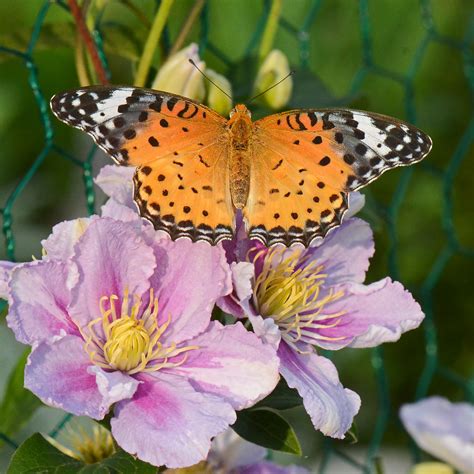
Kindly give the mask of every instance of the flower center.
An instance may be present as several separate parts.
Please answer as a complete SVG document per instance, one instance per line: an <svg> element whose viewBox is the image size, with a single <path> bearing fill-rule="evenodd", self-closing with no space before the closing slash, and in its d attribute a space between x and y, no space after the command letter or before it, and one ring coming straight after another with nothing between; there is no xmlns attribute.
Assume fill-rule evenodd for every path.
<svg viewBox="0 0 474 474"><path fill-rule="evenodd" d="M141 361L142 355L148 351L150 340L150 335L143 326L141 319L137 321L130 317L125 316L120 319L113 322L110 326L110 334L108 339L103 348L105 357L112 367L122 371L128 371L136 367Z"/></svg>
<svg viewBox="0 0 474 474"><path fill-rule="evenodd" d="M159 341L171 322L171 316L159 327L158 322L158 301L151 288L148 306L141 312L142 300L136 294L132 305L129 297L128 290L125 290L119 312L117 309L118 295L103 296L99 302L101 316L91 321L83 333L85 341L85 348L94 364L102 368L117 370L130 374L155 371L167 367L175 367L183 364L187 357L187 353L177 361L176 357L180 354L197 348L197 346L191 346L179 347L173 342L166 346Z"/></svg>
<svg viewBox="0 0 474 474"><path fill-rule="evenodd" d="M289 251L277 247L270 250L265 256L264 251L258 252L254 258L254 263L260 260L262 268L255 280L253 299L254 304L259 314L264 317L271 317L280 328L283 339L297 350L296 343L300 341L314 343L314 339L327 340L338 340L344 337L331 337L320 334L321 330L332 328L338 325L341 317L345 312L329 313L324 308L330 303L340 299L343 295L343 291L324 290L323 286L328 274L323 273L324 266L315 261L310 261L306 258L301 258L301 251L297 250Z"/></svg>

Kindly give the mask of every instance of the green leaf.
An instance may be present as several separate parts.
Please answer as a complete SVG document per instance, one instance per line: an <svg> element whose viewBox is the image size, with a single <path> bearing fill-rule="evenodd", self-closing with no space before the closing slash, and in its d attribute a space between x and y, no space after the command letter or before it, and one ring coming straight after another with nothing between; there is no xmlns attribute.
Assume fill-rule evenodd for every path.
<svg viewBox="0 0 474 474"><path fill-rule="evenodd" d="M139 58L141 49L144 39L144 31L137 31L116 23L107 23L100 29L103 36L104 46L105 53L119 56L132 60L136 60ZM42 51L56 49L62 47L75 48L76 44L76 35L75 24L68 22L61 23L47 23L42 26L41 34L35 47L35 51ZM17 29L13 32L9 32L4 34L0 34L0 44L5 47L23 52L27 49L31 36L31 27ZM5 60L12 56L0 52L0 62Z"/></svg>
<svg viewBox="0 0 474 474"><path fill-rule="evenodd" d="M78 473L84 464L66 455L61 452L42 437L39 433L35 433L20 446L13 455L6 474L13 474L40 473L45 474L54 473L69 474Z"/></svg>
<svg viewBox="0 0 474 474"><path fill-rule="evenodd" d="M81 461L75 459L68 456L49 443L45 438L38 433L36 433L24 442L13 455L7 474L31 474L40 472L43 474L99 474L156 474L157 468L134 458L132 456L120 449L113 455L98 463L87 465Z"/></svg>
<svg viewBox="0 0 474 474"><path fill-rule="evenodd" d="M302 405L302 399L296 390L289 387L288 386L285 380L281 378L278 384L272 393L258 403L254 408L272 408L278 410L284 410L296 407Z"/></svg>
<svg viewBox="0 0 474 474"><path fill-rule="evenodd" d="M131 474L154 474L158 471L156 467L132 457L131 455L120 449L113 455L99 463L83 467L79 472L81 474L100 474L104 473Z"/></svg>
<svg viewBox="0 0 474 474"><path fill-rule="evenodd" d="M248 441L267 448L298 455L302 454L300 443L292 427L283 417L271 410L255 409L244 410L238 413L237 421L232 427L240 436Z"/></svg>
<svg viewBox="0 0 474 474"><path fill-rule="evenodd" d="M23 353L13 371L10 375L0 407L0 431L9 436L15 434L31 417L42 404L40 400L32 393L28 390L24 388L24 369L27 358L29 354L29 349ZM2 441L0 439L0 446Z"/></svg>

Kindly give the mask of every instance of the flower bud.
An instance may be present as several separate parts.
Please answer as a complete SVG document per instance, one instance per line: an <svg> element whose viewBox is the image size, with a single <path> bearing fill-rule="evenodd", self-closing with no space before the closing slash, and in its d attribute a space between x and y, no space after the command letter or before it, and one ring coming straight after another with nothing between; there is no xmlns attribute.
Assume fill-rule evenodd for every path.
<svg viewBox="0 0 474 474"><path fill-rule="evenodd" d="M199 57L197 44L193 43L187 47L170 56L166 62L160 68L152 86L155 89L164 91L180 95L199 101L203 101L205 93L204 78L200 72L189 62L190 58L202 71L205 67L205 63L201 61Z"/></svg>
<svg viewBox="0 0 474 474"><path fill-rule="evenodd" d="M206 69L206 74L215 84L208 82L207 104L217 112L223 115L228 115L233 106L232 99L232 89L231 84L227 78L210 69ZM228 94L228 96L218 88L219 87Z"/></svg>
<svg viewBox="0 0 474 474"><path fill-rule="evenodd" d="M288 60L284 53L276 49L271 51L263 62L260 68L255 82L254 91L255 95L259 94L271 87L290 73L290 69ZM293 86L293 82L290 76L280 84L267 92L262 96L262 100L273 109L279 109L285 106L288 102L291 96Z"/></svg>

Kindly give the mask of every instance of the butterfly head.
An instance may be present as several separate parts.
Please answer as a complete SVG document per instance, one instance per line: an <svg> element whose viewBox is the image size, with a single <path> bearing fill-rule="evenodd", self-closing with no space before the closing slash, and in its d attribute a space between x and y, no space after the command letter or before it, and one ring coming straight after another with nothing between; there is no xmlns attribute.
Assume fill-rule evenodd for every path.
<svg viewBox="0 0 474 474"><path fill-rule="evenodd" d="M237 104L230 112L229 117L230 115L230 121L234 122L238 120L243 118L249 120L251 119L251 113L249 109L243 104Z"/></svg>

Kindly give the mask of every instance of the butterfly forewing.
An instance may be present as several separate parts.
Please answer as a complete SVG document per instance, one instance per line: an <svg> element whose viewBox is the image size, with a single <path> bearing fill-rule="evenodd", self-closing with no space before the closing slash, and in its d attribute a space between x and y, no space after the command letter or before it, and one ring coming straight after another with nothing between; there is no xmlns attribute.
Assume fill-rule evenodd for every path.
<svg viewBox="0 0 474 474"><path fill-rule="evenodd" d="M135 199L142 215L153 223L155 228L167 231L172 238L188 237L194 240L205 240L213 244L232 237L233 213L228 194L225 140L220 139L227 121L211 109L179 96L146 89L126 87L89 87L53 96L50 107L59 119L90 134L96 143L119 164L138 166L134 179L135 189Z"/></svg>
<svg viewBox="0 0 474 474"><path fill-rule="evenodd" d="M60 120L91 135L95 142L118 163L135 166L147 163L165 155L172 155L189 146L194 146L196 150L211 143L222 130L226 123L225 119L210 109L183 97L146 89L127 87L93 86L56 95L51 99L51 109Z"/></svg>
<svg viewBox="0 0 474 474"><path fill-rule="evenodd" d="M296 141L300 142L293 149L295 153L310 162L315 155L319 157L323 151L343 170L350 169L351 173L346 177L345 191L353 191L366 185L388 169L412 164L424 158L431 149L432 143L430 137L416 127L388 116L362 111L339 109L292 111L270 116L256 122L256 127L271 137L271 141L280 145L285 144L290 147Z"/></svg>

